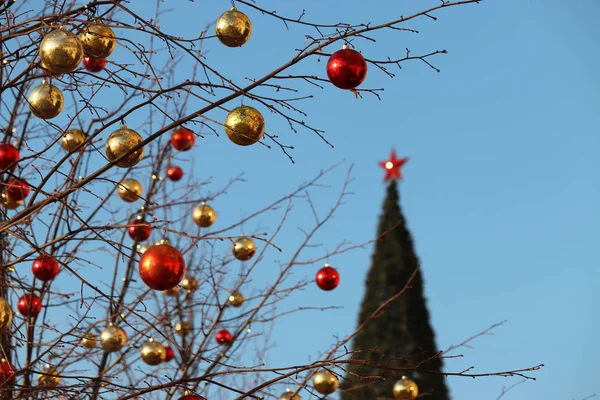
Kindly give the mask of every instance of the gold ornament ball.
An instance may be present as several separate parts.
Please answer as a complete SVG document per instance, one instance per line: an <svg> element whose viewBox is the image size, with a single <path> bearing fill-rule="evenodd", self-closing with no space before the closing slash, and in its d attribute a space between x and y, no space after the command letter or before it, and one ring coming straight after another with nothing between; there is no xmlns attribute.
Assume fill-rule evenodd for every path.
<svg viewBox="0 0 600 400"><path fill-rule="evenodd" d="M225 131L227 135L232 142L241 146L246 146L251 145L257 142L263 137L265 129L265 120L259 111L252 107L246 106L234 108L228 115L225 122Z"/></svg>
<svg viewBox="0 0 600 400"><path fill-rule="evenodd" d="M127 336L126 332L122 329L118 327L111 323L108 327L103 330L100 337L100 341L101 345L105 352L114 352L118 351L125 345L127 340Z"/></svg>
<svg viewBox="0 0 600 400"><path fill-rule="evenodd" d="M316 373L313 377L313 383L315 390L322 394L327 395L335 392L339 385L339 381L337 377L332 373L326 370L321 370Z"/></svg>
<svg viewBox="0 0 600 400"><path fill-rule="evenodd" d="M65 74L73 71L78 67L82 60L83 56L83 47L81 42L77 36L63 29L55 29L44 37L41 42L39 50L42 68L54 74Z"/></svg>
<svg viewBox="0 0 600 400"><path fill-rule="evenodd" d="M41 84L33 88L29 94L28 97L29 108L32 113L39 118L45 119L52 119L59 115L64 106L64 98L61 90L44 80Z"/></svg>
<svg viewBox="0 0 600 400"><path fill-rule="evenodd" d="M299 394L295 394L294 396L294 391L288 390L280 396L278 400L301 400L301 398Z"/></svg>
<svg viewBox="0 0 600 400"><path fill-rule="evenodd" d="M252 258L256 251L256 247L254 242L250 238L246 237L242 237L235 240L232 248L232 252L235 258L242 261L246 261Z"/></svg>
<svg viewBox="0 0 600 400"><path fill-rule="evenodd" d="M142 360L147 364L153 366L157 365L165 361L166 355L166 351L165 347L161 344L152 340L145 343L142 347L140 352Z"/></svg>
<svg viewBox="0 0 600 400"><path fill-rule="evenodd" d="M0 297L0 332L5 332L11 324L13 313L11 308L7 301L4 298Z"/></svg>
<svg viewBox="0 0 600 400"><path fill-rule="evenodd" d="M138 200L142 194L143 189L141 183L135 179L130 178L126 178L121 181L118 186L118 196L126 202L134 202Z"/></svg>
<svg viewBox="0 0 600 400"><path fill-rule="evenodd" d="M181 321L183 322L178 322L175 327L175 332L182 336L185 336L191 333L192 329L191 324L187 321Z"/></svg>
<svg viewBox="0 0 600 400"><path fill-rule="evenodd" d="M396 382L393 388L393 394L395 399L400 400L412 400L416 398L419 392L417 384L409 378L403 376L400 380Z"/></svg>
<svg viewBox="0 0 600 400"><path fill-rule="evenodd" d="M194 292L197 288L198 289L199 285L198 281L192 276L191 275L187 275L181 283L181 286L185 289L190 292Z"/></svg>
<svg viewBox="0 0 600 400"><path fill-rule="evenodd" d="M216 23L216 35L220 42L226 46L231 47L240 47L248 41L252 32L252 25L248 17L243 13L232 7L231 10L222 14Z"/></svg>
<svg viewBox="0 0 600 400"><path fill-rule="evenodd" d="M61 145L66 152L71 152L80 145L85 142L86 136L82 130L78 129L72 129L65 132L62 137L61 141Z"/></svg>
<svg viewBox="0 0 600 400"><path fill-rule="evenodd" d="M243 295L239 292L237 291L233 291L228 298L228 304L234 307L239 307L244 303L245 299Z"/></svg>
<svg viewBox="0 0 600 400"><path fill-rule="evenodd" d="M178 286L172 287L174 288L164 290L163 292L166 296L170 296L173 297L178 295L179 291L179 287Z"/></svg>
<svg viewBox="0 0 600 400"><path fill-rule="evenodd" d="M194 209L192 217L195 223L199 226L204 228L209 227L215 222L216 218L216 212L212 207L207 205L204 203Z"/></svg>
<svg viewBox="0 0 600 400"><path fill-rule="evenodd" d="M97 343L97 338L95 334L91 332L86 332L88 333L85 333L81 340L81 342L82 346L89 349L94 348L96 347Z"/></svg>
<svg viewBox="0 0 600 400"><path fill-rule="evenodd" d="M100 24L90 24L79 37L83 46L84 55L96 59L105 59L113 52L116 46L116 38L112 29L106 25Z"/></svg>
<svg viewBox="0 0 600 400"><path fill-rule="evenodd" d="M128 128L123 124L120 129L116 130L109 137L105 146L106 155L109 161L114 161L123 156L136 146L143 141L141 136L135 131ZM118 167L125 168L129 168L134 166L140 162L144 154L144 146L129 155L116 164Z"/></svg>
<svg viewBox="0 0 600 400"><path fill-rule="evenodd" d="M5 207L10 210L13 210L17 208L22 205L24 204L23 200L15 200L9 196L5 194L3 194L2 200Z"/></svg>
<svg viewBox="0 0 600 400"><path fill-rule="evenodd" d="M62 379L58 376L58 372L53 368L48 368L43 374L39 374L38 381L40 386L49 389L53 389L57 387L60 383Z"/></svg>

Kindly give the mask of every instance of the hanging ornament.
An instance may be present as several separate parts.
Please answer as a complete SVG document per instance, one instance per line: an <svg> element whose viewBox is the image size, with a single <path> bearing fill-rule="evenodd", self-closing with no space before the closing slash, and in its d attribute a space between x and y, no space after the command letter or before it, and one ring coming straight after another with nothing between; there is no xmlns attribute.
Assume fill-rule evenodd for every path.
<svg viewBox="0 0 600 400"><path fill-rule="evenodd" d="M19 161L20 157L19 151L15 147L8 143L0 143L0 172L9 171L14 171L16 164Z"/></svg>
<svg viewBox="0 0 600 400"><path fill-rule="evenodd" d="M318 271L316 275L316 282L319 288L323 290L328 291L335 289L338 285L340 281L340 277L336 269L332 268L329 264L325 264L325 266Z"/></svg>
<svg viewBox="0 0 600 400"><path fill-rule="evenodd" d="M100 342L103 349L107 353L119 351L126 343L128 338L126 332L122 329L118 327L113 323L109 323L109 326L103 330L100 336Z"/></svg>
<svg viewBox="0 0 600 400"><path fill-rule="evenodd" d="M336 51L330 58L327 64L327 74L330 81L337 87L343 89L354 89L360 85L365 79L367 72L367 64L363 56L358 52L344 45L343 49Z"/></svg>
<svg viewBox="0 0 600 400"><path fill-rule="evenodd" d="M174 357L175 356L174 351L169 345L166 345L164 346L165 350L165 357L164 362L168 362L172 360Z"/></svg>
<svg viewBox="0 0 600 400"><path fill-rule="evenodd" d="M28 101L30 111L36 116L42 119L52 119L59 115L63 108L64 104L64 98L61 90L54 86L44 79L41 84L33 88L29 94L27 101Z"/></svg>
<svg viewBox="0 0 600 400"><path fill-rule="evenodd" d="M10 178L6 184L6 195L10 198L15 201L23 200L29 195L30 191L30 187L28 183L22 178Z"/></svg>
<svg viewBox="0 0 600 400"><path fill-rule="evenodd" d="M243 295L239 292L237 291L233 291L228 298L228 304L234 307L239 307L244 303L245 299Z"/></svg>
<svg viewBox="0 0 600 400"><path fill-rule="evenodd" d="M321 370L314 374L313 379L313 384L316 391L324 395L327 395L335 392L339 385L339 381L336 375L326 370Z"/></svg>
<svg viewBox="0 0 600 400"><path fill-rule="evenodd" d="M57 375L59 375L55 368L46 368L46 370L42 373L38 375L38 382L41 387L49 389L53 389L57 387L60 383L62 379Z"/></svg>
<svg viewBox="0 0 600 400"><path fill-rule="evenodd" d="M69 73L75 70L82 60L83 54L83 49L81 41L73 34L63 29L56 29L44 36L41 42L39 50L42 68L54 74L62 74Z"/></svg>
<svg viewBox="0 0 600 400"><path fill-rule="evenodd" d="M84 57L83 58L83 64L86 70L90 72L95 73L102 71L105 67L107 62L106 63L106 59L100 58L94 58L86 56Z"/></svg>
<svg viewBox="0 0 600 400"><path fill-rule="evenodd" d="M179 293L179 287L177 286L174 287L169 289L164 290L163 293L163 294L167 296L174 297L178 295Z"/></svg>
<svg viewBox="0 0 600 400"><path fill-rule="evenodd" d="M242 261L246 261L252 258L256 251L256 247L254 241L247 237L240 237L233 242L232 251L235 258Z"/></svg>
<svg viewBox="0 0 600 400"><path fill-rule="evenodd" d="M4 383L9 380L13 382L15 378L14 375L15 371L15 367L6 360L7 359L2 358L0 361L0 384Z"/></svg>
<svg viewBox="0 0 600 400"><path fill-rule="evenodd" d="M185 262L183 257L179 251L168 244L156 245L149 248L142 256L139 263L139 272L140 276L146 285L155 290L163 290L170 289L177 286L183 279L185 272Z"/></svg>
<svg viewBox="0 0 600 400"><path fill-rule="evenodd" d="M200 206L196 207L193 211L193 219L195 223L199 226L204 228L209 227L215 222L216 218L216 213L214 209L203 202Z"/></svg>
<svg viewBox="0 0 600 400"><path fill-rule="evenodd" d="M170 180L175 181L179 181L183 176L183 169L178 166L169 166L167 170L167 176Z"/></svg>
<svg viewBox="0 0 600 400"><path fill-rule="evenodd" d="M225 131L230 140L236 144L243 146L251 145L257 142L263 137L265 129L265 122L263 117L259 111L249 106L242 106L234 109L229 113L225 121Z"/></svg>
<svg viewBox="0 0 600 400"><path fill-rule="evenodd" d="M81 340L81 343L83 347L90 349L95 348L97 345L97 338L95 334L91 332L86 332L88 333L85 333Z"/></svg>
<svg viewBox="0 0 600 400"><path fill-rule="evenodd" d="M190 323L187 321L180 321L182 322L178 322L175 326L175 332L181 336L185 336L189 335L192 331L192 327Z"/></svg>
<svg viewBox="0 0 600 400"><path fill-rule="evenodd" d="M42 255L35 259L32 265L32 271L35 278L45 282L53 280L57 276L59 272L59 265L58 261L54 258L50 256L46 255Z"/></svg>
<svg viewBox="0 0 600 400"><path fill-rule="evenodd" d="M190 130L183 127L179 127L173 131L171 139L171 143L174 148L179 151L187 151L191 149L194 145L195 141L195 137L194 133Z"/></svg>
<svg viewBox="0 0 600 400"><path fill-rule="evenodd" d="M8 329L12 321L13 312L9 304L4 298L0 297L0 332L6 332Z"/></svg>
<svg viewBox="0 0 600 400"><path fill-rule="evenodd" d="M118 159L131 151L136 146L140 144L143 140L141 136L135 131L127 128L126 124L122 124L120 128L112 133L106 142L105 149L106 155L109 161L112 162ZM142 147L127 156L116 164L118 167L125 168L129 168L134 166L142 160L144 153L144 147Z"/></svg>
<svg viewBox="0 0 600 400"><path fill-rule="evenodd" d="M279 398L278 400L302 400L299 394L295 394L295 396L293 391L289 389L287 389L287 391L282 394Z"/></svg>
<svg viewBox="0 0 600 400"><path fill-rule="evenodd" d="M9 197L4 193L1 194L2 198L2 201L4 205L7 209L13 210L17 208L22 205L23 205L23 201L21 200L15 200Z"/></svg>
<svg viewBox="0 0 600 400"><path fill-rule="evenodd" d="M78 129L70 129L63 134L61 141L61 145L66 152L71 152L75 150L78 146L85 142L86 138L85 134L82 130Z"/></svg>
<svg viewBox="0 0 600 400"><path fill-rule="evenodd" d="M100 24L90 24L80 36L80 40L83 46L83 51L86 56L98 59L104 59L111 55L116 46L116 38L112 29L106 25Z"/></svg>
<svg viewBox="0 0 600 400"><path fill-rule="evenodd" d="M145 221L141 215L135 215L130 221L128 225L128 233L131 238L139 242L147 240L150 236L152 231L152 227L149 223Z"/></svg>
<svg viewBox="0 0 600 400"><path fill-rule="evenodd" d="M231 334L228 330L225 329L218 331L215 335L216 342L222 345L227 345L231 343L232 341L232 336Z"/></svg>
<svg viewBox="0 0 600 400"><path fill-rule="evenodd" d="M142 360L147 364L153 366L159 365L161 363L166 360L166 351L165 347L161 344L151 339L143 345L140 352Z"/></svg>
<svg viewBox="0 0 600 400"><path fill-rule="evenodd" d="M138 201L143 191L141 183L135 179L129 178L121 180L118 186L117 191L119 197L126 202L133 202Z"/></svg>
<svg viewBox="0 0 600 400"><path fill-rule="evenodd" d="M227 11L220 16L216 23L216 35L220 42L226 46L231 47L239 47L245 44L250 38L252 31L252 25L250 19L243 13L237 10L236 7L232 7L230 11Z"/></svg>
<svg viewBox="0 0 600 400"><path fill-rule="evenodd" d="M179 400L206 400L206 399L200 396L192 394L185 394L185 395L179 398ZM186 391L186 393L191 393L188 391Z"/></svg>
<svg viewBox="0 0 600 400"><path fill-rule="evenodd" d="M183 281L181 282L181 286L190 293L192 293L199 288L199 284L197 280L192 276L191 275L187 275Z"/></svg>
<svg viewBox="0 0 600 400"><path fill-rule="evenodd" d="M416 383L407 377L403 376L401 379L396 382L393 388L393 394L395 399L400 400L412 400L416 398L418 394L418 387Z"/></svg>
<svg viewBox="0 0 600 400"><path fill-rule="evenodd" d="M140 255L144 254L146 250L150 247L152 246L149 244L142 245L138 244L137 246L137 250Z"/></svg>
<svg viewBox="0 0 600 400"><path fill-rule="evenodd" d="M38 315L42 308L42 304L41 300L37 295L33 294L25 294L18 300L17 307L19 312L25 317L34 317L34 318Z"/></svg>

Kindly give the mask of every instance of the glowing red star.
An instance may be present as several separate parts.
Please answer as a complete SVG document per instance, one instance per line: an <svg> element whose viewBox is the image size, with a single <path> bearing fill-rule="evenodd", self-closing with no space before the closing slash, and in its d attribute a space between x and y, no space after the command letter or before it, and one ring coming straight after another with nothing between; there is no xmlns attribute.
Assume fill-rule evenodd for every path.
<svg viewBox="0 0 600 400"><path fill-rule="evenodd" d="M408 158L402 158L398 159L396 156L395 150L392 150L391 155L389 160L380 162L380 166L386 170L386 173L384 179L385 181L396 180L402 180L402 174L400 169L408 160Z"/></svg>

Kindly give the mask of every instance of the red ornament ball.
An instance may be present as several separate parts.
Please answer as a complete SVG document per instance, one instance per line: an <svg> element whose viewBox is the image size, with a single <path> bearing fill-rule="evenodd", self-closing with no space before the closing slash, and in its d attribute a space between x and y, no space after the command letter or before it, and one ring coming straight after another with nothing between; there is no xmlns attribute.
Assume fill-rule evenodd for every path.
<svg viewBox="0 0 600 400"><path fill-rule="evenodd" d="M6 185L6 194L11 200L16 201L20 201L25 199L29 195L30 191L30 187L28 183L22 178L10 178Z"/></svg>
<svg viewBox="0 0 600 400"><path fill-rule="evenodd" d="M50 256L42 255L33 261L32 267L32 271L34 276L38 279L45 282L52 280L58 275L59 271L59 265L56 259Z"/></svg>
<svg viewBox="0 0 600 400"><path fill-rule="evenodd" d="M186 395L181 397L180 396L179 400L206 400L206 399L200 396L194 395Z"/></svg>
<svg viewBox="0 0 600 400"><path fill-rule="evenodd" d="M183 176L183 169L178 166L169 166L167 170L167 176L170 180L175 181L179 181Z"/></svg>
<svg viewBox="0 0 600 400"><path fill-rule="evenodd" d="M187 151L191 149L194 145L195 141L195 136L193 132L185 128L181 127L174 130L171 139L171 143L173 147L177 150L182 151Z"/></svg>
<svg viewBox="0 0 600 400"><path fill-rule="evenodd" d="M101 71L105 68L106 64L106 59L97 59L85 56L83 58L83 62L84 66L89 72L96 73Z"/></svg>
<svg viewBox="0 0 600 400"><path fill-rule="evenodd" d="M151 225L143 219L136 216L131 219L128 226L128 233L131 238L139 242L147 240L150 236L152 231Z"/></svg>
<svg viewBox="0 0 600 400"><path fill-rule="evenodd" d="M4 359L0 362L0 383L5 383L7 380L14 381L14 377L13 375L15 371L15 370L14 366Z"/></svg>
<svg viewBox="0 0 600 400"><path fill-rule="evenodd" d="M175 354L174 353L173 349L168 345L165 345L165 358L164 362L168 362L172 360L173 359Z"/></svg>
<svg viewBox="0 0 600 400"><path fill-rule="evenodd" d="M10 171L14 170L16 166L16 162L20 159L20 155L18 151L15 147L10 144L6 143L0 143L0 171L6 171L10 166Z"/></svg>
<svg viewBox="0 0 600 400"><path fill-rule="evenodd" d="M17 307L19 312L26 317L36 317L42 309L42 304L41 300L37 295L31 294L24 294L18 301Z"/></svg>
<svg viewBox="0 0 600 400"><path fill-rule="evenodd" d="M327 265L322 268L317 272L316 277L316 282L319 287L323 290L328 291L335 289L338 285L340 281L340 277L336 269L333 268Z"/></svg>
<svg viewBox="0 0 600 400"><path fill-rule="evenodd" d="M231 343L232 341L232 336L231 334L228 330L225 329L218 331L215 336L216 341L220 344L222 345L226 345Z"/></svg>
<svg viewBox="0 0 600 400"><path fill-rule="evenodd" d="M179 251L168 244L160 244L149 247L143 254L140 260L139 267L139 272L140 276L146 285L155 290L165 290L175 288L182 280L185 273L185 260Z"/></svg>
<svg viewBox="0 0 600 400"><path fill-rule="evenodd" d="M345 48L334 53L330 58L327 64L327 74L330 81L337 87L343 89L353 89L357 87L363 82L366 77L367 71L367 64L363 56L358 52L354 50Z"/></svg>

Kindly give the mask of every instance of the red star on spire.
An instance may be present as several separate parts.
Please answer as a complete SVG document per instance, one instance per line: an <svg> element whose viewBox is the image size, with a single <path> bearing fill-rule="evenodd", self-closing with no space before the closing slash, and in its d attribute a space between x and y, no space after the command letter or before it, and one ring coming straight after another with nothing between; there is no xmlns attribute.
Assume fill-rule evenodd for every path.
<svg viewBox="0 0 600 400"><path fill-rule="evenodd" d="M389 160L380 162L380 166L386 170L384 181L397 180L402 180L402 175L400 168L408 161L408 157L398 159L396 156L395 150L392 150Z"/></svg>

